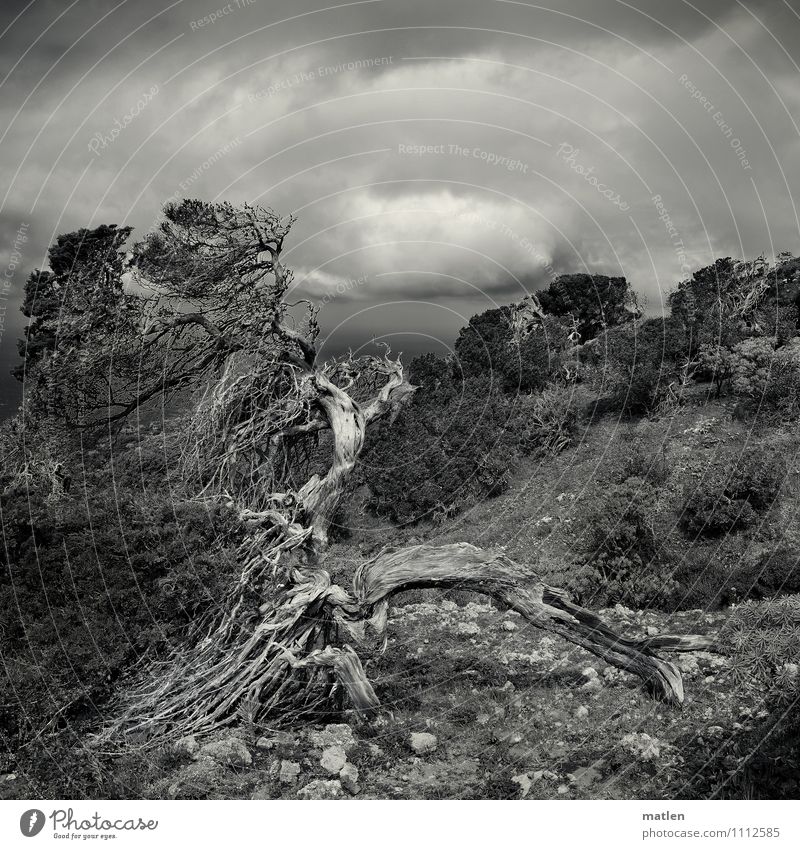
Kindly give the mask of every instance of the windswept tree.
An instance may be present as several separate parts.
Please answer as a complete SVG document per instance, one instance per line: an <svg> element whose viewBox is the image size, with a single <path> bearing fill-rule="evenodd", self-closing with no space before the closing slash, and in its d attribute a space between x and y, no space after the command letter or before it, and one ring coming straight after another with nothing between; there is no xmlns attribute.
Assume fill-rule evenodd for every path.
<svg viewBox="0 0 800 849"><path fill-rule="evenodd" d="M186 201L166 207L163 225L134 249L133 268L114 322L100 323L96 338L82 338L81 356L68 363L98 377L92 409L114 420L181 386L205 387L204 396L191 417L183 460L186 482L201 498L220 500L235 509L246 532L237 553L239 571L216 606L198 621L187 644L176 654L145 670L125 692L105 733L140 732L158 740L163 734L206 733L244 717L255 722L288 720L326 708L335 693L345 694L356 711L377 711L379 700L364 671L359 655L386 646L389 600L398 592L418 587L459 588L487 594L520 613L532 624L582 646L611 663L641 676L658 696L679 704L684 696L678 668L656 656L656 650L694 650L711 644L699 636L626 639L614 633L595 614L574 604L564 591L546 585L527 567L511 561L501 550L483 551L471 545L417 546L383 553L358 567L350 589L334 584L325 566L329 526L363 447L366 429L380 419L391 419L413 392L398 358L350 357L324 363L317 360L317 313L306 301L291 302L292 276L281 257L293 221L260 207ZM313 444L323 454L315 469L306 461ZM68 361L67 354L56 344L53 361Z"/></svg>

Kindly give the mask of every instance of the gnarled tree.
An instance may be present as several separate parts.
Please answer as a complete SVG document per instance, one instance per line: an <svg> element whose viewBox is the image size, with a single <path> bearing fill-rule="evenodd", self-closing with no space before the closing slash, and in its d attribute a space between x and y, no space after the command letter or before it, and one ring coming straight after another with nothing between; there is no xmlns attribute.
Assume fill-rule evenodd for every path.
<svg viewBox="0 0 800 849"><path fill-rule="evenodd" d="M389 602L396 593L416 587L459 587L488 595L518 612L532 624L586 648L608 662L639 675L659 697L678 704L683 700L682 678L674 665L656 656L655 649L679 651L713 647L706 638L666 636L639 641L618 636L593 613L572 603L565 592L542 583L530 569L509 560L502 551L483 551L470 545L418 546L384 553L359 567L350 590L333 583L325 565L329 526L363 445L366 427L380 418L391 418L415 389L405 380L400 360L388 357L352 357L325 363L317 361L317 313L307 301L288 302L293 277L280 258L292 222L260 207L186 201L166 207L162 227L136 247L115 322L105 322L98 337L84 341L82 349L60 352L40 364L51 380L67 380L75 370L107 369L102 380L81 380L95 392L83 407L93 412L83 425L119 419L161 395L187 385L204 386L204 396L192 415L182 464L186 479L200 497L222 499L235 507L246 531L238 552L239 573L214 610L195 626L192 638L179 653L143 670L121 698L106 733L145 732L153 739L169 734L206 733L244 717L255 721L293 718L323 708L335 690L344 691L357 711L373 712L380 704L359 660L359 647L385 645Z"/></svg>

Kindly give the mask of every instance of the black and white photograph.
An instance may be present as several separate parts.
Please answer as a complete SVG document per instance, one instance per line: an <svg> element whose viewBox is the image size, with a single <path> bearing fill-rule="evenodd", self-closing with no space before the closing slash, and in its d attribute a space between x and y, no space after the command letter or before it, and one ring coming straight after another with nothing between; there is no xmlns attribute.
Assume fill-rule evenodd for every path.
<svg viewBox="0 0 800 849"><path fill-rule="evenodd" d="M0 26L0 844L93 839L149 847L211 839L245 845L340 837L355 846L524 841L546 845L796 845L800 837L800 6L797 0L159 0L1 0Z"/></svg>

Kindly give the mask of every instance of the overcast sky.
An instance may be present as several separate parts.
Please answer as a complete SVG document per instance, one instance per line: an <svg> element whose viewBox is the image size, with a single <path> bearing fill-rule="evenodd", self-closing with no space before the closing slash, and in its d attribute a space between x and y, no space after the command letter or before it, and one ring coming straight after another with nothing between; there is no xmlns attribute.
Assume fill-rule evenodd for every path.
<svg viewBox="0 0 800 849"><path fill-rule="evenodd" d="M559 273L586 271L627 276L657 315L667 292L692 269L721 256L749 257L799 249L797 200L800 133L800 3L796 0L684 2L680 0L565 0L540 4L507 0L367 0L326 5L324 0L120 0L3 0L0 16L0 265L0 307L5 303L0 384L7 410L16 405L15 382L7 378L24 320L18 310L25 279L58 233L107 222L133 226L139 238L155 224L163 201L181 196L262 203L299 217L286 255L299 289L320 302L329 352L383 336L407 354L427 348L445 352L472 313L518 299Z"/></svg>

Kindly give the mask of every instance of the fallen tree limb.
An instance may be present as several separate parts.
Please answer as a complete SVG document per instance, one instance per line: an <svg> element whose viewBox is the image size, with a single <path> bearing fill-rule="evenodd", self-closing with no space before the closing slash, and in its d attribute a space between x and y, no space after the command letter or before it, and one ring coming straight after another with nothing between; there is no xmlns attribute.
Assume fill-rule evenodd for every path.
<svg viewBox="0 0 800 849"><path fill-rule="evenodd" d="M395 593L420 588L455 588L486 594L519 613L530 623L582 647L614 666L638 675L657 696L670 703L682 704L684 696L681 674L673 664L658 657L653 652L654 647L675 651L715 650L713 641L697 636L666 636L635 640L618 635L594 613L573 603L564 591L546 585L533 574L500 552L484 551L466 543L439 546L419 545L383 555L363 565L354 576L354 603L350 606L339 597L339 604L351 619L372 619Z"/></svg>

